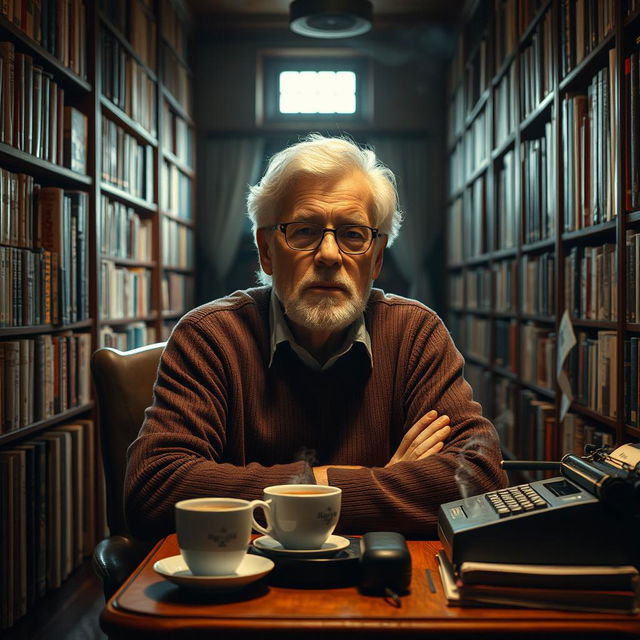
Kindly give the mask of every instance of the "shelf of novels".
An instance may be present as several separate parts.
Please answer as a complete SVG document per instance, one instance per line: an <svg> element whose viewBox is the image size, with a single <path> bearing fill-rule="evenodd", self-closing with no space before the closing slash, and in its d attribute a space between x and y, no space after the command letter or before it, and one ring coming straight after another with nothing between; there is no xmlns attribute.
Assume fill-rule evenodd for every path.
<svg viewBox="0 0 640 640"><path fill-rule="evenodd" d="M42 12L40 21L33 19L27 22L22 29L21 17L9 18L7 12L12 8L10 4L5 6L0 14L0 41L9 41L13 46L15 51L28 54L49 73L55 74L57 83L73 91L89 93L91 86L87 80L87 62L85 53L86 41L86 31L82 27L85 23L85 15L75 15L67 20L58 20L48 28L42 28L47 18Z"/></svg>
<svg viewBox="0 0 640 640"><path fill-rule="evenodd" d="M627 202L624 220L618 215L623 196L633 188L621 183L620 157L627 164L632 148L618 148L632 124L619 125L615 106L607 108L608 90L618 98L620 113L629 119L629 101L621 74L625 62L612 53L617 43L623 42L626 59L638 51L639 21L621 20L626 7L607 1L598 14L588 15L589 41L577 39L575 30L565 29L562 12L577 3L554 0L534 4L540 8L531 22L522 21L519 3L496 0L489 21L495 73L489 82L492 91L482 109L493 114L490 143L486 147L492 164L486 173L484 199L479 203L465 197L474 176L464 163L465 133L472 123L468 121L452 152L448 169L458 174L450 181L448 282L455 289L449 293L458 333L462 333L462 351L474 367L485 367L494 383L509 374L510 401L498 401L490 391L490 410L494 417L507 415L500 411L509 405L512 424L525 424L524 405L518 398L526 389L530 406L536 407L536 398L547 405L544 420L559 422L559 400L551 370L555 364L555 334L565 307L569 310L582 354L607 377L604 393L584 369L570 371L571 384L592 384L599 394L608 393L606 410L576 402L542 454L561 455L569 442L613 442L636 436L638 427L623 415L634 393L638 394L637 380L627 374L632 367L625 355L637 333L626 329L636 324L631 312L640 296L630 290L616 291L625 281L620 274L635 271L631 255L635 256L639 203ZM468 351L468 315L475 313L468 305L466 275L483 264L494 271L490 342L482 358ZM543 385L526 371L528 334L545 343L547 379ZM584 187L584 172L589 170L591 141L585 137L585 124L600 137L602 155L597 170L607 179ZM479 216L484 221L486 254L474 255L458 232ZM514 322L519 327L514 340L520 356L516 367L505 367L504 331ZM596 97L605 113L589 110L589 101ZM597 22L602 15L614 25L613 32ZM527 52L537 39L538 55ZM587 157L580 168L570 160ZM604 360L595 358L599 350L607 354ZM530 69L531 60L537 60L538 68ZM537 77L538 86L525 86ZM576 47L583 49L576 61Z"/></svg>

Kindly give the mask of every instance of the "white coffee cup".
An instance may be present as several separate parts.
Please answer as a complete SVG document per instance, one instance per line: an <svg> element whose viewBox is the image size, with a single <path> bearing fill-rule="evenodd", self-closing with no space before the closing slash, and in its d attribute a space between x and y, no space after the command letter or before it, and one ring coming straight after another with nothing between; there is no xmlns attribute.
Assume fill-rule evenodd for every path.
<svg viewBox="0 0 640 640"><path fill-rule="evenodd" d="M287 549L320 549L336 528L340 513L342 489L326 485L297 485L289 484L271 486L264 489L265 506L263 506L268 527L263 527L252 518L253 528L260 532L270 536L279 542Z"/></svg>
<svg viewBox="0 0 640 640"><path fill-rule="evenodd" d="M264 502L257 500L250 502L246 500L230 498L198 498L179 501L175 506L176 529L180 551L193 575L210 576L229 575L235 572L247 552L250 539L253 510L259 506L266 506Z"/></svg>

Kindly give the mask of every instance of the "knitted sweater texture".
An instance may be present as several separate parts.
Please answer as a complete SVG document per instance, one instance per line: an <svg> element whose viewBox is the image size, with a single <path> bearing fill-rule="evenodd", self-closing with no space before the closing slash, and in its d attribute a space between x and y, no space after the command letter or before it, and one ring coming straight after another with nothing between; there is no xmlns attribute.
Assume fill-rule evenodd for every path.
<svg viewBox="0 0 640 640"><path fill-rule="evenodd" d="M361 465L363 469L329 469L329 483L343 489L339 532L358 533L373 530L393 530L416 536L434 536L438 505L466 494L473 494L505 486L505 477L500 468L500 450L495 428L484 418L462 373L463 360L438 316L419 302L373 290L364 317L372 339L373 367L358 343L325 372L314 371L304 365L286 343L279 346L270 368L269 287L262 287L235 293L190 311L176 327L161 358L154 396L139 435L129 449L125 493L125 510L131 533L142 538L157 538L174 530L174 503L192 497L227 496L257 499L265 486L310 480L312 465ZM431 409L450 417L452 430L441 452L418 462L403 462L385 468L407 429Z"/></svg>

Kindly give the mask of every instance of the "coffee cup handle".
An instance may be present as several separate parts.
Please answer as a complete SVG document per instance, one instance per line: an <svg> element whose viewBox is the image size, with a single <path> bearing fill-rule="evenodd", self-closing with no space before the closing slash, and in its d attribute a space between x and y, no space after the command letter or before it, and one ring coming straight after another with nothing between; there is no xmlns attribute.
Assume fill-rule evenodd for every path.
<svg viewBox="0 0 640 640"><path fill-rule="evenodd" d="M257 531L270 536L272 532L270 499L266 501L258 500L251 501L250 505L252 512L252 527ZM267 522L267 528L264 527L255 520L254 512L255 508L262 508Z"/></svg>

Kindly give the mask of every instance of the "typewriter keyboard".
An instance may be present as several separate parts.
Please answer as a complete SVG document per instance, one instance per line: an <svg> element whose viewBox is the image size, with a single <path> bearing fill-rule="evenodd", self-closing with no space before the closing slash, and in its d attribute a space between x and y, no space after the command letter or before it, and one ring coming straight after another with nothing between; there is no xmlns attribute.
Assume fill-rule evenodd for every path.
<svg viewBox="0 0 640 640"><path fill-rule="evenodd" d="M486 498L497 513L500 518L544 508L548 506L545 500L528 484L525 484L485 494Z"/></svg>

